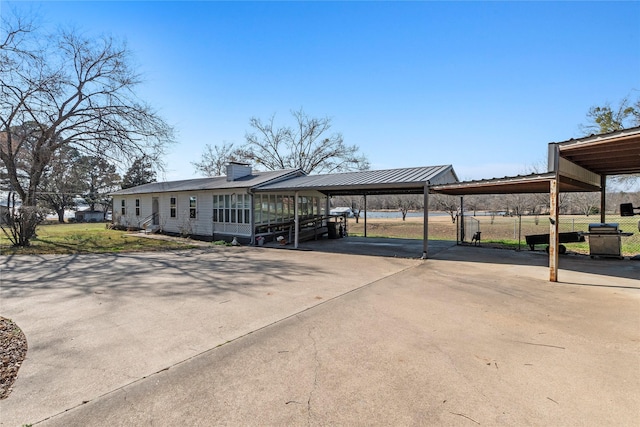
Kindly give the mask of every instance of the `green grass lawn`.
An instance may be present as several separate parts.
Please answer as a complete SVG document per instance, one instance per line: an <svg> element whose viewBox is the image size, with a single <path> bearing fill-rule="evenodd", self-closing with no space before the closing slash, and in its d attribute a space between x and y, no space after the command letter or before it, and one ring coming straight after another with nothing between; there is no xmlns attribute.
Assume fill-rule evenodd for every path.
<svg viewBox="0 0 640 427"><path fill-rule="evenodd" d="M31 246L24 248L14 248L4 233L0 233L0 251L2 255L23 254L66 254L89 253L111 253L141 251L153 251L191 248L195 246L179 242L151 239L132 235L125 231L108 229L105 223L79 223L77 224L62 224L42 225L37 228L37 237L31 240Z"/></svg>

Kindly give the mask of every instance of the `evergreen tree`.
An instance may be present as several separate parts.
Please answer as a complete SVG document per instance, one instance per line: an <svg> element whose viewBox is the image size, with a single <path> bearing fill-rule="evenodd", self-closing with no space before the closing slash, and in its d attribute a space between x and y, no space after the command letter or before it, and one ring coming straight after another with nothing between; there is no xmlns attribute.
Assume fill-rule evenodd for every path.
<svg viewBox="0 0 640 427"><path fill-rule="evenodd" d="M149 183L156 182L156 173L153 169L151 160L146 157L138 157L124 175L122 183L122 189L129 188Z"/></svg>

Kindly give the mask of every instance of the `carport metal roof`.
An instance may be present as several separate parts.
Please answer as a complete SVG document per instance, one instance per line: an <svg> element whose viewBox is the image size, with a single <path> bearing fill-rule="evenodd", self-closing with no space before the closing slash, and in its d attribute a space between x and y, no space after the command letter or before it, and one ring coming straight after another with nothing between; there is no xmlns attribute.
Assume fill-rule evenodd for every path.
<svg viewBox="0 0 640 427"><path fill-rule="evenodd" d="M293 191L315 190L329 195L396 194L404 193L413 194L423 194L426 185L441 184L459 181L451 165L442 165L434 166L394 169L364 171L302 176L279 182L263 185L255 189L256 192Z"/></svg>
<svg viewBox="0 0 640 427"><path fill-rule="evenodd" d="M588 137L556 143L561 157L597 174L602 175L640 174L640 127L639 127L598 135L592 135Z"/></svg>
<svg viewBox="0 0 640 427"><path fill-rule="evenodd" d="M592 135L587 137L549 144L549 162L551 171L546 173L461 182L449 184L432 186L432 192L453 195L532 193L542 193L549 192L550 181L556 178L556 171L558 171L559 192L592 192L601 191L600 182L594 182L593 177L586 179L590 175L603 176L640 173L640 127L599 135ZM554 158L557 149L558 160Z"/></svg>
<svg viewBox="0 0 640 427"><path fill-rule="evenodd" d="M491 179L468 181L457 183L438 185L431 187L432 192L450 195L493 194L536 193L545 193L549 191L549 186L550 180L555 178L555 172L550 172L541 174L520 175L513 177L495 178ZM568 177L560 177L560 188L562 192L599 191L599 187L577 181Z"/></svg>

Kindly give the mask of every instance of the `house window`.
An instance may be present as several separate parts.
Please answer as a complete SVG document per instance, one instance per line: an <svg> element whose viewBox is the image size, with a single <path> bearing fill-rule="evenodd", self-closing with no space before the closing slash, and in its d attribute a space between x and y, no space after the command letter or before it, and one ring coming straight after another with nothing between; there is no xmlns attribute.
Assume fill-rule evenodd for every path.
<svg viewBox="0 0 640 427"><path fill-rule="evenodd" d="M122 215L126 215L125 199L122 199L121 202L121 213Z"/></svg>
<svg viewBox="0 0 640 427"><path fill-rule="evenodd" d="M251 220L250 212L251 210L251 197L247 194L235 194L217 195L213 195L213 221L220 223L235 223L240 224L244 223L249 224Z"/></svg>
<svg viewBox="0 0 640 427"><path fill-rule="evenodd" d="M135 199L135 214L136 216L140 216L140 199Z"/></svg>
<svg viewBox="0 0 640 427"><path fill-rule="evenodd" d="M172 218L176 218L177 210L177 201L176 197L171 197L170 200L170 217Z"/></svg>
<svg viewBox="0 0 640 427"><path fill-rule="evenodd" d="M262 208L262 196L258 194L254 196L254 220L256 224L260 224L261 222Z"/></svg>
<svg viewBox="0 0 640 427"><path fill-rule="evenodd" d="M244 221L242 221L246 224L250 224L250 219L251 200L250 195L245 195L245 199L243 208L244 212Z"/></svg>
<svg viewBox="0 0 640 427"><path fill-rule="evenodd" d="M214 195L213 198L213 221L216 222L223 222L224 208L224 199L222 195Z"/></svg>
<svg viewBox="0 0 640 427"><path fill-rule="evenodd" d="M234 223L238 222L237 221L237 215L236 217L237 209L237 198L236 194L232 194L230 197L231 204L230 207L230 218L229 222Z"/></svg>
<svg viewBox="0 0 640 427"><path fill-rule="evenodd" d="M197 216L197 197L195 196L191 196L189 200L189 217L194 220Z"/></svg>

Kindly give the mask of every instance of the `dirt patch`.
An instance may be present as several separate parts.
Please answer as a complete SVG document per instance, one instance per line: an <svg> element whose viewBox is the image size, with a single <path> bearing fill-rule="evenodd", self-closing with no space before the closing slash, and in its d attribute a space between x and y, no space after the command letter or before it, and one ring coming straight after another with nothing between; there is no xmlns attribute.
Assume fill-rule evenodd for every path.
<svg viewBox="0 0 640 427"><path fill-rule="evenodd" d="M17 377L19 369L26 356L28 347L26 337L20 328L11 320L0 316L0 399L4 399L8 397L12 390L12 386Z"/></svg>

